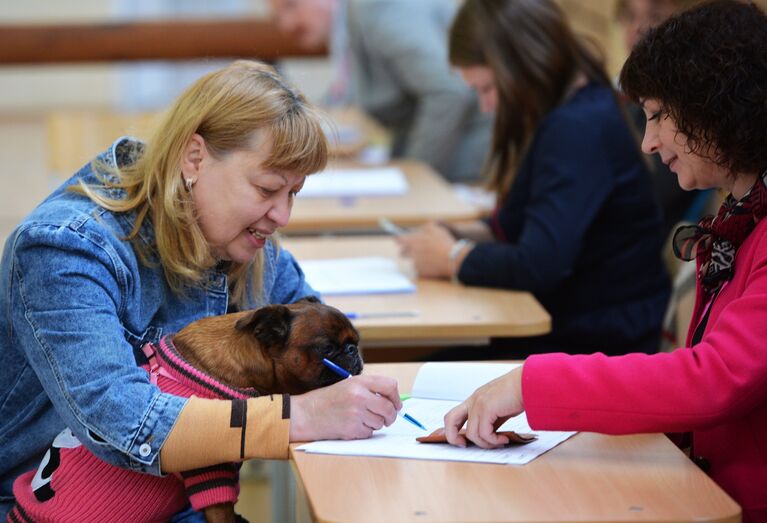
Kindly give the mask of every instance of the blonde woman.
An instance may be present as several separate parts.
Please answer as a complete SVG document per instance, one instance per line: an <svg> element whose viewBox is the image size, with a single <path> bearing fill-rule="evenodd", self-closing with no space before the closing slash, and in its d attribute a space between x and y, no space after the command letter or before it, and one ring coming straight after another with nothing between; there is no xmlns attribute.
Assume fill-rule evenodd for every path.
<svg viewBox="0 0 767 523"><path fill-rule="evenodd" d="M313 293L292 255L276 247L272 234L288 223L293 201L308 175L325 167L327 147L318 116L299 93L282 81L269 66L241 60L200 79L177 100L148 144L122 137L47 198L12 233L5 246L0 267L0 349L4 360L0 389L0 515L4 518L14 501L11 486L17 475L35 467L53 440L65 427L97 456L114 465L155 475L239 460L241 431L230 429L231 401L184 398L161 393L137 364L142 346L199 318L274 303L288 303ZM382 377L360 376L299 396L248 399L245 458L287 458L288 442L328 438L364 438L395 419L400 404L396 382Z"/></svg>

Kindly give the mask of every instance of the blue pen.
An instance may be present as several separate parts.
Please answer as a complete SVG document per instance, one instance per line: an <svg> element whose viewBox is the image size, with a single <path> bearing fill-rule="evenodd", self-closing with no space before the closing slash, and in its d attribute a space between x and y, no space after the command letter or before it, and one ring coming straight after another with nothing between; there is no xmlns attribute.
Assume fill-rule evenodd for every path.
<svg viewBox="0 0 767 523"><path fill-rule="evenodd" d="M356 319L389 318L406 317L414 317L419 315L416 311L381 311L379 312L349 312L345 313L346 317L353 320Z"/></svg>
<svg viewBox="0 0 767 523"><path fill-rule="evenodd" d="M332 371L343 378L348 378L352 375L345 369L337 365L333 362L326 358L323 358L323 363Z"/></svg>
<svg viewBox="0 0 767 523"><path fill-rule="evenodd" d="M339 366L325 357L322 361L325 366L340 376L345 379L351 377L351 374L345 369ZM408 414L399 412L397 414L407 421L414 425L423 430L429 430L417 420Z"/></svg>

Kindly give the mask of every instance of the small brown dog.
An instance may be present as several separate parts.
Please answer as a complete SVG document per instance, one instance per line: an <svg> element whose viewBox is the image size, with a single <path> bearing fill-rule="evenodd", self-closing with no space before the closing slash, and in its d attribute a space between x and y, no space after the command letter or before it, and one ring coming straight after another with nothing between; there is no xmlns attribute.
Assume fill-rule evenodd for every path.
<svg viewBox="0 0 767 523"><path fill-rule="evenodd" d="M191 364L230 386L241 388L254 388L262 394L284 393L298 394L339 381L340 377L322 364L322 358L327 358L354 375L361 373L363 363L358 350L359 335L347 317L335 308L323 304L312 296L288 305L272 305L249 311L205 318L192 323L175 335L173 342L178 351Z"/></svg>
<svg viewBox="0 0 767 523"><path fill-rule="evenodd" d="M165 339L156 347L151 344L144 348L150 362L145 366L154 380L171 393L178 382L166 371L164 375L155 365L158 360L179 367L183 376L191 376L214 396L235 398L244 396L275 394L298 394L339 381L340 377L321 363L325 357L354 374L360 374L363 364L358 349L359 335L346 316L336 309L309 297L287 305L271 305L250 311L205 318L192 323L173 336L171 341ZM55 440L37 471L31 471L17 478L13 490L18 503L11 513L22 513L34 520L41 520L52 513L67 512L73 507L79 521L138 520L138 505L158 504L162 519L182 507L192 492L179 483L180 479L170 476L159 478L121 469L102 462L87 450L69 430L65 429ZM237 520L232 503L220 503L203 509L208 522L233 522ZM182 474L185 483L199 474L215 475L214 469L223 470L232 485L237 476L237 466L226 464ZM88 491L91 503L83 507L75 491ZM114 511L119 505L129 512L119 515ZM139 499L130 498L129 493L141 492ZM198 492L202 483L195 483L190 487ZM143 485L141 489L126 487L137 483ZM124 502L114 503L117 496ZM68 490L64 485L77 485Z"/></svg>
<svg viewBox="0 0 767 523"><path fill-rule="evenodd" d="M249 311L205 318L192 323L173 336L173 343L180 354L191 364L230 386L240 388L254 388L262 394L274 394L281 393L298 394L336 382L342 379L322 363L322 358L327 358L354 375L361 373L363 363L358 350L359 335L347 317L335 308L322 304L315 297L308 297L288 305L272 305ZM235 522L234 508L230 503L210 506L203 511L208 523Z"/></svg>

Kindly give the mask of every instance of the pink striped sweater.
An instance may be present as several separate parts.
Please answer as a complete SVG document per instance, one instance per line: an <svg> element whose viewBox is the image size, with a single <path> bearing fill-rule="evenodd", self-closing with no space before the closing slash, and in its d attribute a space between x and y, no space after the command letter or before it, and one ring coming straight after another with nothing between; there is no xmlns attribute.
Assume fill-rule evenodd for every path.
<svg viewBox="0 0 767 523"><path fill-rule="evenodd" d="M238 480L239 464L230 463L189 471L179 475L153 476L115 467L97 458L81 444L69 429L65 429L56 439L38 469L22 474L14 483L13 490L17 504L7 517L10 522L115 522L166 521L185 508L189 501L196 511L218 503L236 503L239 490ZM225 385L192 366L178 353L169 337L164 337L158 345L149 344L143 349L150 362L143 366L150 374L151 379L165 392L185 397L196 396L206 398L245 399L259 395L255 389L237 389Z"/></svg>

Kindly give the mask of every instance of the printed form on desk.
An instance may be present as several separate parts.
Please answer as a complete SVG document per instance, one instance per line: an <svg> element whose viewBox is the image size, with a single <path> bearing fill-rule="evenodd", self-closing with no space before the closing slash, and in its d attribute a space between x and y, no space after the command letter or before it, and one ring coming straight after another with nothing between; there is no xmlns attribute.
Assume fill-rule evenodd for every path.
<svg viewBox="0 0 767 523"><path fill-rule="evenodd" d="M307 176L303 187L299 193L299 198L327 198L377 196L399 196L407 194L409 188L407 180L401 169L392 167L383 167L379 168L341 169L330 169L313 175Z"/></svg>
<svg viewBox="0 0 767 523"><path fill-rule="evenodd" d="M323 295L341 295L411 293L415 291L415 285L399 268L396 262L388 257L371 257L335 258L302 261L300 265L305 274L306 280L314 290Z"/></svg>
<svg viewBox="0 0 767 523"><path fill-rule="evenodd" d="M466 398L478 387L512 370L517 364L471 363L432 363L423 364L417 375L410 398L404 402L402 411L417 419L426 426L428 432L421 430L399 417L393 424L378 431L370 439L347 441L318 441L299 446L298 450L314 453L456 461L524 465L572 436L576 432L534 431L529 427L524 413L507 421L499 430L512 430L519 433L535 433L539 439L528 444L488 450L473 446L461 448L445 444L420 444L414 439L429 433L443 426L444 415Z"/></svg>

